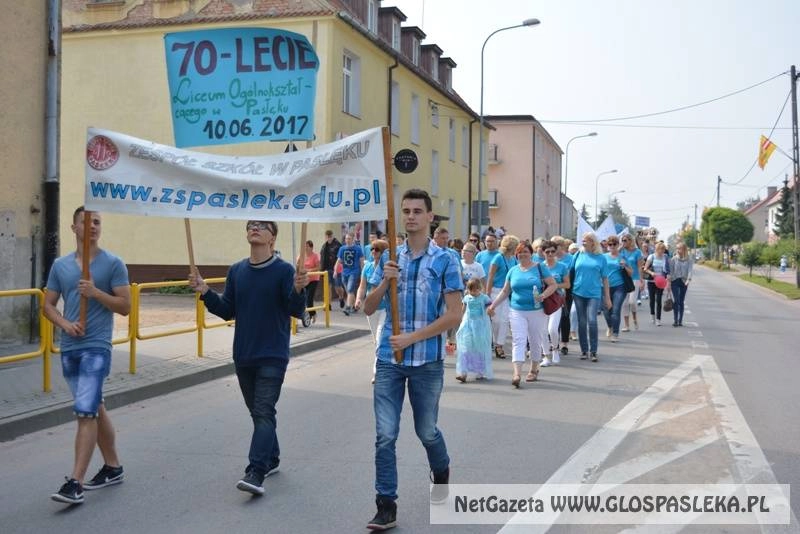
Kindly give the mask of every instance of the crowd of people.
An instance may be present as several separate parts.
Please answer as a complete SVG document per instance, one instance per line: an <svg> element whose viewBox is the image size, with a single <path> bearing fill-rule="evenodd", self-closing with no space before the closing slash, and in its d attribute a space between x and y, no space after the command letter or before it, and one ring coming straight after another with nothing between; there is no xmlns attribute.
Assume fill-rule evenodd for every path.
<svg viewBox="0 0 800 534"><path fill-rule="evenodd" d="M432 242L456 260L465 286L461 309L462 319L458 328L447 331L448 351L456 356L456 380L464 383L471 379L480 380L493 378L493 359L505 360L509 332L511 337L512 386L519 387L522 381L536 382L541 368L556 365L570 352L570 342L576 341L580 359L599 363L600 319L603 315L608 342L617 343L622 336L639 329L639 310L649 308L651 325L662 326L662 311L672 311L674 328L683 326L684 304L693 266L686 244L680 242L671 256L664 242L625 232L600 240L592 231L582 235L579 244L563 237L521 239L500 228L496 231L490 227L481 235L473 231L466 239L452 238L446 228L439 226L433 231ZM321 264L331 272L335 294L330 296L348 315L359 310L373 286L369 281L380 264L386 260L388 243L380 233L370 234L369 243L364 246L361 279L353 307L348 304L349 289L346 276L336 271L336 267L347 262L337 251L353 245L351 233L345 236L346 245L342 245L329 232L322 253L328 252L329 260ZM378 330L386 319L382 302L375 315L367 317L376 344L380 338ZM563 306L545 315L543 301L557 291L563 298ZM397 236L398 245L404 242L403 234Z"/></svg>
<svg viewBox="0 0 800 534"><path fill-rule="evenodd" d="M363 247L352 233L345 233L343 245L329 229L318 254L312 240L306 241L302 262L288 263L274 250L279 228L275 221L247 221L244 228L250 255L230 266L222 294L209 288L196 266L191 268L187 280L210 312L224 319L235 319L232 355L241 394L253 422L246 467L235 488L256 496L264 495L264 479L278 471L281 459L277 428L277 406L289 361L290 317L302 318L312 303L321 270L333 280L331 299L348 315L364 310L376 346L372 380L375 423L375 513L366 528L383 531L397 525L398 477L396 447L406 390L414 419L414 429L427 454L431 477L430 503L442 504L449 496L450 460L445 439L438 425L438 409L444 382L444 360L450 346L456 358L456 381L492 380L494 359L504 360L509 328L511 333L512 386L538 381L541 368L559 364L570 351L570 342L578 340L581 359L598 362L598 315L604 313L609 341L618 342L621 333L639 329L637 310L649 297L651 324L661 326L662 298L671 303L675 327L682 326L686 293L692 277L692 260L682 242L671 257L663 243L638 243L627 233L601 240L591 231L581 236L581 246L561 236L522 240L503 229L471 234L466 241L451 238L443 226L430 233L434 217L430 195L421 189L410 189L403 194L400 213L403 233L395 236L396 256L388 258L389 236L372 233ZM123 260L98 247L102 217L81 207L72 215L77 251L56 260L49 275L44 313L61 331L62 372L73 394L77 426L73 471L51 499L66 504L84 503L84 490L94 490L121 483L125 476L115 442L115 431L103 402L102 387L110 369L112 315L130 312L130 288ZM85 478L95 448L100 448L104 464L88 482ZM389 313L389 288L397 284L397 315ZM80 300L88 301L87 318L80 319ZM91 263L88 277L81 272L81 263ZM56 306L63 299L63 312Z"/></svg>

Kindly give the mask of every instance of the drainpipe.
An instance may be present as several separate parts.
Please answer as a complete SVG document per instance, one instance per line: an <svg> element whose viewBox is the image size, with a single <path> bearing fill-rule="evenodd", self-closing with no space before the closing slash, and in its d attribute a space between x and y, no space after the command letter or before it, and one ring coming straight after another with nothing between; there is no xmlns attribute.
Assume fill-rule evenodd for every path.
<svg viewBox="0 0 800 534"><path fill-rule="evenodd" d="M399 66L398 55L394 54L394 64L388 68L388 75L387 98L387 123L390 129L391 134L392 122L392 94L393 74L393 70Z"/></svg>
<svg viewBox="0 0 800 534"><path fill-rule="evenodd" d="M473 232L471 223L472 219L472 181L473 157L473 129L472 127L474 123L478 122L478 119L474 119L469 122L468 163L467 179L468 189L468 219L470 222L470 232ZM483 210L479 210L480 213Z"/></svg>
<svg viewBox="0 0 800 534"><path fill-rule="evenodd" d="M44 265L42 285L46 282L50 268L58 255L59 249L59 153L60 131L59 125L60 93L61 31L61 0L48 0L48 53L46 87L46 154L46 174L44 184Z"/></svg>

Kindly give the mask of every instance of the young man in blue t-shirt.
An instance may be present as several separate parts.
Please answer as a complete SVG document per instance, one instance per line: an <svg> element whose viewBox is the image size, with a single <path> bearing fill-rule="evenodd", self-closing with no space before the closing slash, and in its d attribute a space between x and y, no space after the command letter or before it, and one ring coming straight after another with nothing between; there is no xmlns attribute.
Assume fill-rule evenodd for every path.
<svg viewBox="0 0 800 534"><path fill-rule="evenodd" d="M346 305L344 309L344 314L349 315L355 311L355 304L356 294L360 281L360 277L364 262L364 255L363 248L359 245L354 243L354 237L352 233L348 233L345 237L345 244L339 249L337 263L342 265L342 278L347 296Z"/></svg>
<svg viewBox="0 0 800 534"><path fill-rule="evenodd" d="M127 268L120 258L98 247L101 231L101 215L96 212L90 212L89 248L90 276L88 280L82 278L85 209L79 206L74 213L71 228L76 237L77 250L54 261L48 277L44 308L44 316L63 331L60 344L62 371L72 393L78 426L75 442L75 458L72 474L57 492L51 495L52 500L68 504L84 503L84 489L91 490L122 482L124 476L115 445L115 430L103 404L102 385L110 371L114 312L126 316L130 311L130 291ZM94 478L87 482L83 481L95 447L99 447L105 463ZM79 321L81 296L87 299L85 326ZM64 302L63 314L56 308L60 297Z"/></svg>
<svg viewBox="0 0 800 534"><path fill-rule="evenodd" d="M292 265L275 256L275 243L278 231L277 224L272 221L247 221L246 226L247 240L250 246L250 256L230 266L226 279L224 291L221 295L211 290L196 270L189 275L189 285L201 294L201 298L210 312L225 320L236 319L233 344L233 359L240 388L254 425L245 475L237 482L236 489L256 495L264 495L263 479L277 471L280 460L280 451L276 430L276 409L289 359L290 331L290 316L302 319L305 309L305 288L308 283L308 275L303 271L296 273Z"/></svg>

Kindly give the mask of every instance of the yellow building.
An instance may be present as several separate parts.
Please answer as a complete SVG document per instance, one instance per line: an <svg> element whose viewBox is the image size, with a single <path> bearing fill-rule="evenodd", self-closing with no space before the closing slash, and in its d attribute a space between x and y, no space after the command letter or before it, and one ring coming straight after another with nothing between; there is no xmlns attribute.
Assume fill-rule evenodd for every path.
<svg viewBox="0 0 800 534"><path fill-rule="evenodd" d="M45 182L49 174L57 194L56 153L52 152L51 167L46 166L47 86L48 66L52 66L53 81L57 80L57 65L56 48L48 49L48 2L5 2L0 13L0 34L2 38L0 97L2 104L2 142L0 146L0 291L37 287L42 284L45 249ZM35 312L31 314L30 297L0 297L0 346L27 338L30 331L36 332ZM57 120L57 109L53 108L50 119Z"/></svg>
<svg viewBox="0 0 800 534"><path fill-rule="evenodd" d="M62 171L61 233L69 232L69 212L83 202L86 129L90 126L113 130L168 145L173 144L170 105L163 38L165 33L216 28L249 27L278 28L306 35L320 59L317 83L314 144L324 144L348 134L383 125L392 127L392 154L403 148L414 149L421 164L412 174L393 173L396 196L411 187L420 187L432 192L435 213L453 236L465 237L469 230L470 199L478 194L469 179L477 163L478 117L452 89L452 69L457 65L434 44L421 44L426 35L419 28L401 26L407 17L395 7L381 7L380 0L290 0L266 2L243 2L232 0L66 0L63 6L63 52L61 161ZM186 277L188 261L183 223L179 219L151 218L104 214L104 247L120 254L129 266L132 281L156 281ZM196 261L205 275L222 275L229 264L248 253L243 221L195 220L192 224ZM203 148L209 152L233 155L260 155L282 152L287 144L262 142ZM299 251L299 224L281 223L278 247L285 259ZM311 224L308 235L319 250L326 226Z"/></svg>

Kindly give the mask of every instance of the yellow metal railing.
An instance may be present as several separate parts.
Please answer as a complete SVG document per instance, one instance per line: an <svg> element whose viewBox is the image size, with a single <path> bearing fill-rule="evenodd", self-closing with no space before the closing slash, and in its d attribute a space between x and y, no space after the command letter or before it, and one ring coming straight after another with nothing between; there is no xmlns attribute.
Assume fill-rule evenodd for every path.
<svg viewBox="0 0 800 534"><path fill-rule="evenodd" d="M113 339L112 345L129 343L129 374L136 374L137 341L141 341L194 332L197 336L197 357L203 357L204 330L233 324L233 321L206 322L205 306L199 297L199 293L195 293L195 325L159 331L145 334L141 333L141 293L143 289L153 289L177 286L188 286L188 281L168 281L170 282L135 283L131 284L131 309L128 319L127 336ZM50 355L61 352L54 344L54 325L43 315L45 291L37 289L14 290L0 291L0 297L36 296L39 304L38 316L40 327L40 339L38 349L27 353L15 354L0 357L0 364L35 358L41 356L43 363L43 392L51 391ZM329 281L326 271L308 273L312 275L320 275L323 281L323 305L307 308L307 311L325 311L325 327L330 329L330 314ZM206 280L208 284L224 283L226 278L215 278ZM293 335L297 333L296 319L292 318L291 326Z"/></svg>
<svg viewBox="0 0 800 534"><path fill-rule="evenodd" d="M37 289L22 289L20 290L12 290L0 291L0 297L35 296L38 302L38 315L40 335L39 345L37 350L25 353L4 356L0 357L0 364L9 363L40 357L42 357L43 367L43 391L48 393L51 389L51 384L49 358L50 354L49 348L50 344L49 337L50 332L49 323L43 315L44 303L44 291Z"/></svg>

